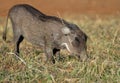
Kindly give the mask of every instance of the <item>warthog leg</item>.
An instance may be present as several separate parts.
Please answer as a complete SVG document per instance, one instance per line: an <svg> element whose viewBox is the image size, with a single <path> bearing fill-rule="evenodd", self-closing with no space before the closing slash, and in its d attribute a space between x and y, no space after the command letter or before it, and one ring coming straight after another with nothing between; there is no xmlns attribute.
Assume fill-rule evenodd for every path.
<svg viewBox="0 0 120 83"><path fill-rule="evenodd" d="M20 35L17 39L16 37L17 40L15 40L15 53L18 57L19 55L19 47L21 42L23 41L24 37Z"/></svg>

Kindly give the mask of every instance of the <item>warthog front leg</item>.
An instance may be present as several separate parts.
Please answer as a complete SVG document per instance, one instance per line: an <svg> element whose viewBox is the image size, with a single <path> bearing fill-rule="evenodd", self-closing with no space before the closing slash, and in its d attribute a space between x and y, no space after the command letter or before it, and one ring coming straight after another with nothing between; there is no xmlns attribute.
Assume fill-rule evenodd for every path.
<svg viewBox="0 0 120 83"><path fill-rule="evenodd" d="M51 62L51 60L54 65L55 63L55 61L53 55L53 50L50 48L48 46L45 50L45 54L47 58L47 60L45 60Z"/></svg>
<svg viewBox="0 0 120 83"><path fill-rule="evenodd" d="M58 61L60 58L60 49L54 48L53 51L53 56L55 56Z"/></svg>

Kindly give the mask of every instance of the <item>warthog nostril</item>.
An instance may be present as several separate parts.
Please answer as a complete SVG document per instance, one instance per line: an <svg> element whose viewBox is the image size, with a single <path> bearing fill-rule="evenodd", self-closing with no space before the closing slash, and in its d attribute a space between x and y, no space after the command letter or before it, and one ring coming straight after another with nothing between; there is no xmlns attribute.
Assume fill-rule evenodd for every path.
<svg viewBox="0 0 120 83"><path fill-rule="evenodd" d="M85 62L83 61L87 61L88 57L87 53L85 52L81 52L81 53L77 55L79 60Z"/></svg>

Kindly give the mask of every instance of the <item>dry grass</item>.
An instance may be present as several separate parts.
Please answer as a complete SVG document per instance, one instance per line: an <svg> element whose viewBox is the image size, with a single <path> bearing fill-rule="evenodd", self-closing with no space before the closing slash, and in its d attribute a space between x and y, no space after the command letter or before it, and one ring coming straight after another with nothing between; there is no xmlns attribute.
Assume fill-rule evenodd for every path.
<svg viewBox="0 0 120 83"><path fill-rule="evenodd" d="M88 52L90 59L90 61L86 62L79 62L73 57L68 57L66 52L62 52L61 55L61 59L56 61L58 62L57 63L53 65L48 64L44 64L44 58L45 60L44 54L39 48L30 44L25 41L21 44L21 53L20 57L26 62L26 65L22 62L20 60L16 59L14 54L12 54L14 51L14 45L11 43L5 43L0 37L0 82L26 83L30 82L31 83L120 83L120 17L114 17L114 16L102 18L98 16L99 17L94 18L86 16L75 17L67 16L66 19L75 23L81 26L81 28L89 37L87 44L88 44ZM2 35L3 26L1 24L0 27L0 35ZM9 36L8 40L12 40L10 33Z"/></svg>

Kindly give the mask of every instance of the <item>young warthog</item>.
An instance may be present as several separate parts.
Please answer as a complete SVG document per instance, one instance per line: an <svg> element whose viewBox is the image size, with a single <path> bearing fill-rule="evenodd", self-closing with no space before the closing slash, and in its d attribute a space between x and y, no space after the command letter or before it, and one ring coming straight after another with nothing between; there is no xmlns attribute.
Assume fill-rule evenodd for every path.
<svg viewBox="0 0 120 83"><path fill-rule="evenodd" d="M52 16L49 16L42 13L33 7L29 5L25 4L19 4L21 5L16 5L12 7L9 11L7 19L8 22L8 18L12 19L11 20L12 25L13 29L14 37L15 47L15 51L16 55L19 55L19 46L21 42L22 42L24 38L33 44L43 47L48 60L51 60L54 64L55 62L55 61L53 57L56 53L60 51L60 49L66 48L71 54L74 54L78 56L82 61L86 60L87 56L87 52L86 51L87 47L86 44L87 38L86 34L82 31L80 29L77 25L67 22L64 20L60 18ZM7 22L6 21L6 25L5 30L3 34L3 39L6 40L7 24Z"/></svg>

